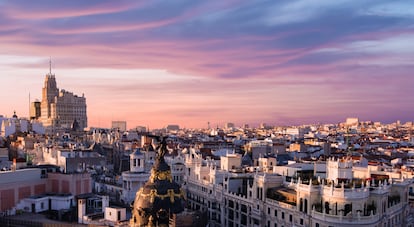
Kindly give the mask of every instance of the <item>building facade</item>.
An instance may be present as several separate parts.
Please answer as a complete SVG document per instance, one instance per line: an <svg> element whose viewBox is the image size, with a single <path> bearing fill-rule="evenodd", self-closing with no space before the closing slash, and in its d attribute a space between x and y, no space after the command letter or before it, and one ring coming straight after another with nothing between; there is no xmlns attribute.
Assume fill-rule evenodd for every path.
<svg viewBox="0 0 414 227"><path fill-rule="evenodd" d="M199 210L207 214L211 226L220 226L239 227L248 226L273 227L302 226L319 227L342 226L368 226L372 227L387 226L413 226L413 218L409 215L408 190L410 182L406 180L391 178L385 174L379 175L371 174L368 167L354 166L351 158L329 159L325 162L327 177L315 176L307 177L299 173L294 177L278 174L270 168L265 168L258 166L243 169L233 163L229 165L223 165L229 157L222 157L220 161L205 160L194 150L186 156L187 171L185 187L187 199L187 208L194 210ZM353 172L362 171L362 168L368 177L358 178Z"/></svg>
<svg viewBox="0 0 414 227"><path fill-rule="evenodd" d="M36 100L36 101L30 103L30 117L31 121L33 119L37 119L41 117L41 102Z"/></svg>
<svg viewBox="0 0 414 227"><path fill-rule="evenodd" d="M41 120L44 126L50 128L60 127L65 128L71 128L75 123L79 126L77 127L82 130L87 127L87 112L86 99L84 95L80 97L70 92L63 90L59 90L57 86L55 75L49 73L45 78L44 86L42 90L41 113Z"/></svg>
<svg viewBox="0 0 414 227"><path fill-rule="evenodd" d="M150 176L150 171L144 167L146 166L145 154L141 152L139 147L137 150L130 154L130 171L126 171L122 172L123 188L121 197L121 201L125 204L130 204L134 201L136 193L148 180Z"/></svg>
<svg viewBox="0 0 414 227"><path fill-rule="evenodd" d="M14 215L18 209L22 206L21 201L30 197L48 194L70 194L75 196L81 194L90 193L92 192L91 181L91 177L89 173L71 174L64 174L56 172L49 172L45 169L39 168L35 168L31 169L25 169L13 171L0 171L0 213L2 212L9 215Z"/></svg>
<svg viewBox="0 0 414 227"><path fill-rule="evenodd" d="M128 131L127 130L127 122L125 121L112 121L112 129L119 130L122 132Z"/></svg>

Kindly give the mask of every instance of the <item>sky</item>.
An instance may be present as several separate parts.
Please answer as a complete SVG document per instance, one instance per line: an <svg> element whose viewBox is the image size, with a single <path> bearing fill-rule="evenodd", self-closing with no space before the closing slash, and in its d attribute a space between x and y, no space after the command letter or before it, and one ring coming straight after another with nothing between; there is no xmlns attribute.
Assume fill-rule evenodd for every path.
<svg viewBox="0 0 414 227"><path fill-rule="evenodd" d="M269 125L291 125L344 122L347 116L387 123L398 121L414 121L414 1L364 0L355 1L331 0L208 1L186 0L162 1L40 0L36 1L14 0L0 0L0 115L11 116L15 110L20 118L28 115L29 100L40 99L45 76L49 71L49 59L52 58L52 73L56 75L58 87L86 97L89 127L110 127L111 121L125 120L129 129L139 125L157 129L173 123L186 128L206 128L208 123L212 126L222 126L227 122L233 122L238 126L247 123L253 126L263 122Z"/></svg>

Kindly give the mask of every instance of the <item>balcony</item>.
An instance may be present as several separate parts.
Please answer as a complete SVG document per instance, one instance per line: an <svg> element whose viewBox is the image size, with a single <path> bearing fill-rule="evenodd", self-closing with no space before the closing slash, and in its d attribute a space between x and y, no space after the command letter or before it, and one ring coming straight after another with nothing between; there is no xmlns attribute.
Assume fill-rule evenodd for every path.
<svg viewBox="0 0 414 227"><path fill-rule="evenodd" d="M403 205L400 201L400 203L396 203L391 205L387 210L388 215L389 214L393 214L399 212L401 212L402 208L403 210Z"/></svg>
<svg viewBox="0 0 414 227"><path fill-rule="evenodd" d="M252 218L258 218L260 221L261 217L261 211L259 209L253 208L252 209L250 214Z"/></svg>
<svg viewBox="0 0 414 227"><path fill-rule="evenodd" d="M370 192L369 188L342 188L344 187L338 188L330 186L323 186L322 195L323 196L339 198L352 199L364 199L369 197L370 193Z"/></svg>
<svg viewBox="0 0 414 227"><path fill-rule="evenodd" d="M349 213L348 215L344 216L342 214L338 215L327 214L319 212L315 210L312 210L311 216L315 219L331 223L346 224L358 225L359 226L367 224L371 224L375 223L379 221L381 217L377 214L373 214L373 212L372 211L370 216L364 216L360 214L362 212L357 212L357 214L353 213Z"/></svg>
<svg viewBox="0 0 414 227"><path fill-rule="evenodd" d="M288 203L282 202L275 200L267 198L266 201L267 204L271 205L289 210L296 210L296 204L294 205Z"/></svg>

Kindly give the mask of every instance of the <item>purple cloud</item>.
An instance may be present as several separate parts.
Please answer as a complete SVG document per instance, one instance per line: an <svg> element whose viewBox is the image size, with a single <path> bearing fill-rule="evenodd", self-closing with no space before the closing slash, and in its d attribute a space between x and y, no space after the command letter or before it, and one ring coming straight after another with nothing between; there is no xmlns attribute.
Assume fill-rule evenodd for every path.
<svg viewBox="0 0 414 227"><path fill-rule="evenodd" d="M215 90L230 90L222 93L224 97L232 97L234 110L246 113L245 118L253 121L256 114L248 108L256 104L266 120L279 119L294 122L295 117L300 122L316 119L326 119L333 115L342 117L348 113L366 116L372 113L382 119L390 119L395 112L384 108L384 104L401 111L401 120L409 120L414 112L403 102L412 102L413 93L410 88L414 84L410 74L413 68L414 47L411 42L413 36L414 4L407 0L390 4L384 0L371 0L355 2L343 1L302 0L298 1L195 1L191 0L173 1L156 1L140 3L128 1L41 1L32 2L22 1L4 1L0 3L0 56L21 56L43 58L53 56L57 68L62 70L77 69L96 69L129 70L156 69L179 75L186 79L172 80L167 83L156 83L141 90L148 92L152 89L163 91L162 97L177 95L181 102L196 107L197 99L187 103L184 97L196 97L215 110L226 107L219 100ZM124 84L115 84L108 79L96 84L86 79L84 90L103 92L117 91L113 96L121 95L131 102L136 102L135 88L146 82L146 78ZM36 62L23 62L19 61L2 66L27 69L44 68L47 63L41 65ZM195 111L190 115L191 109L179 106L170 110L195 119L197 115L204 117L208 111ZM281 106L286 106L276 117L272 113ZM232 111L226 111L226 118L235 117ZM266 99L277 101L266 107ZM330 110L323 114L318 112L321 107ZM295 108L299 105L303 105L298 112ZM198 85L194 80L203 81ZM207 96L199 96L204 92ZM204 110L201 104L198 108Z"/></svg>

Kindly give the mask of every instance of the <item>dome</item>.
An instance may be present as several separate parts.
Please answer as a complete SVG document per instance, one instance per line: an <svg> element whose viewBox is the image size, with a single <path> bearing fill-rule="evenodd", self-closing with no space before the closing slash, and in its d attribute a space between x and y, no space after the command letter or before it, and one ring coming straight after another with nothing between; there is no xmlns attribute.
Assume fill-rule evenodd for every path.
<svg viewBox="0 0 414 227"><path fill-rule="evenodd" d="M149 179L141 189L137 193L133 204L132 217L130 222L131 226L168 226L170 215L181 213L184 209L184 194L180 186L172 180L172 177L170 167L164 160L164 155L166 151L166 143L164 139L158 151L158 156L154 165L151 171L151 175Z"/></svg>

